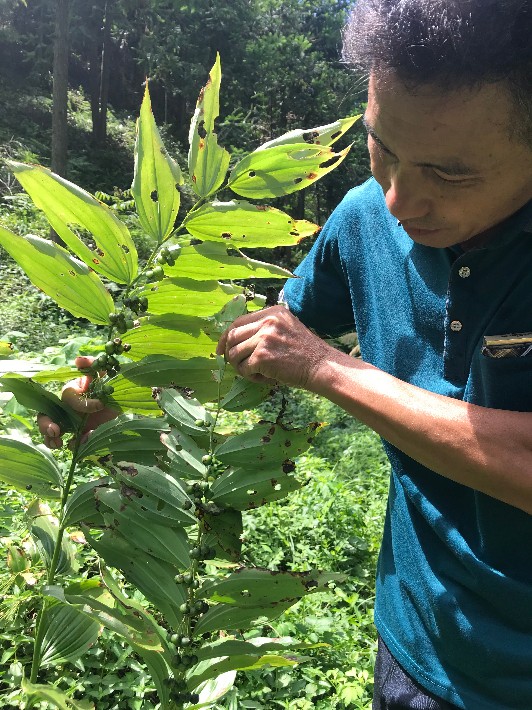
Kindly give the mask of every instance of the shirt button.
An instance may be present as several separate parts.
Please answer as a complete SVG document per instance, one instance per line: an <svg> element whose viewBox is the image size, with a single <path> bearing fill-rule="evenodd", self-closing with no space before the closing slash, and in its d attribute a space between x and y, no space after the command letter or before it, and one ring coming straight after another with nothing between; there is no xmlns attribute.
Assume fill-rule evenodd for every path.
<svg viewBox="0 0 532 710"><path fill-rule="evenodd" d="M461 322L457 320L453 320L450 324L450 329L455 332L459 332L462 328L462 324Z"/></svg>
<svg viewBox="0 0 532 710"><path fill-rule="evenodd" d="M459 269L458 273L461 278L467 278L469 277L471 272L469 267L465 266L464 266Z"/></svg>

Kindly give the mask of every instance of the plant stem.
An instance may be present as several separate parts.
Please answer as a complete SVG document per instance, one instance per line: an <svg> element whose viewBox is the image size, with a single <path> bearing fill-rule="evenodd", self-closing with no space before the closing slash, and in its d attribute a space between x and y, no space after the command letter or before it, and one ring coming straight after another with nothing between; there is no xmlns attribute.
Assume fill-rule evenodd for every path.
<svg viewBox="0 0 532 710"><path fill-rule="evenodd" d="M60 514L60 523L52 557L48 571L47 584L52 585L54 581L62 547L62 543L65 526L63 520L64 508L70 492L77 463L77 456L81 443L81 438L87 418L86 414L82 419L74 436L74 446L71 463L65 484L62 492ZM39 671L40 661L40 650L45 631L43 622L47 606L47 601L45 597L37 621L33 656L30 679L30 683L35 683Z"/></svg>

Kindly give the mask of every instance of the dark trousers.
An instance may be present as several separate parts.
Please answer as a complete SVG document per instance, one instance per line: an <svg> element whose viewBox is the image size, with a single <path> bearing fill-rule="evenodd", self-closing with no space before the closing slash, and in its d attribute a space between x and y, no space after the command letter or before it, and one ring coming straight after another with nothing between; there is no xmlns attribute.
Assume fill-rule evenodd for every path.
<svg viewBox="0 0 532 710"><path fill-rule="evenodd" d="M379 636L374 678L374 692L372 710L459 710L456 706L434 695L422 687L403 670Z"/></svg>

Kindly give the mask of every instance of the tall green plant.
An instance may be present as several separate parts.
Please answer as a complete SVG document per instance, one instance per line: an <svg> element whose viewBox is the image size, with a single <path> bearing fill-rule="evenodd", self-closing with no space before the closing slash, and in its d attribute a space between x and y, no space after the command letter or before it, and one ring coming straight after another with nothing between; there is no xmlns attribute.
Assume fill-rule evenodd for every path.
<svg viewBox="0 0 532 710"><path fill-rule="evenodd" d="M355 116L312 130L291 131L240 159L228 174L230 155L218 142L215 122L219 112L220 63L218 58L200 95L190 129L189 176L198 201L176 228L183 174L163 146L152 113L147 88L138 123L132 191L141 227L158 245L142 269L129 231L108 207L80 188L40 166L10 163L16 176L68 248L32 235L18 236L0 226L0 243L25 271L33 283L71 313L108 328L90 372L93 378L88 395L102 399L118 415L81 443L86 420L45 387L46 383L69 380L77 371L68 367L38 367L3 359L0 386L28 408L45 413L73 435L73 451L67 467L42 447L0 436L0 479L6 486L37 495L27 508L28 524L47 571L34 590L40 609L35 626L33 662L21 684L30 704L43 700L63 708L82 706L52 685L38 684L39 669L76 660L96 641L103 626L122 637L143 659L153 679L163 709L210 707L231 688L237 671L294 665L307 645L288 638L246 638L242 633L260 619L273 619L304 596L324 589L336 575L316 571L282 572L241 566L242 512L281 498L302 485L294 475L296 457L309 447L319 425L290 430L281 421L263 422L246 431L229 433L219 428L220 411L241 411L259 403L271 388L242 380L215 352L218 336L236 316L263 306L265 299L231 280L291 277L284 269L245 256L241 248L287 246L315 232L317 227L270 207L242 200L218 201L215 194L224 187L245 198L271 198L304 188L339 165L349 150L336 152L330 147L355 122ZM78 560L66 530L80 527L101 561L101 576L80 579ZM28 568L23 551L13 548L9 564L17 575ZM79 469L86 462L96 463L100 472L89 482L80 482ZM112 568L150 603L126 595ZM125 285L121 299L114 302L103 280ZM57 516L46 500L56 502Z"/></svg>

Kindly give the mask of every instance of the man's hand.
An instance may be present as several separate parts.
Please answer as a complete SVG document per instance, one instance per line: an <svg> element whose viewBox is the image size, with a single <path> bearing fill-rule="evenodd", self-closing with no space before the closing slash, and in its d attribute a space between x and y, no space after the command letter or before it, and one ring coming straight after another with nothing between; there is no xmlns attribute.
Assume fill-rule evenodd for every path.
<svg viewBox="0 0 532 710"><path fill-rule="evenodd" d="M239 317L221 336L217 349L217 354L223 354L240 375L254 382L278 382L296 387L307 388L318 367L333 349L316 336L283 306L275 306L264 310Z"/></svg>
<svg viewBox="0 0 532 710"><path fill-rule="evenodd" d="M62 398L63 402L79 413L89 415L85 424L82 441L86 440L93 429L101 424L116 418L117 413L106 407L100 400L88 398L86 395L92 380L91 376L85 375L66 383L62 391ZM61 448L63 444L62 433L58 424L52 421L50 417L40 413L37 417L38 428L44 439L44 444L51 449ZM77 357L74 364L80 369L86 369L92 364L94 357Z"/></svg>

